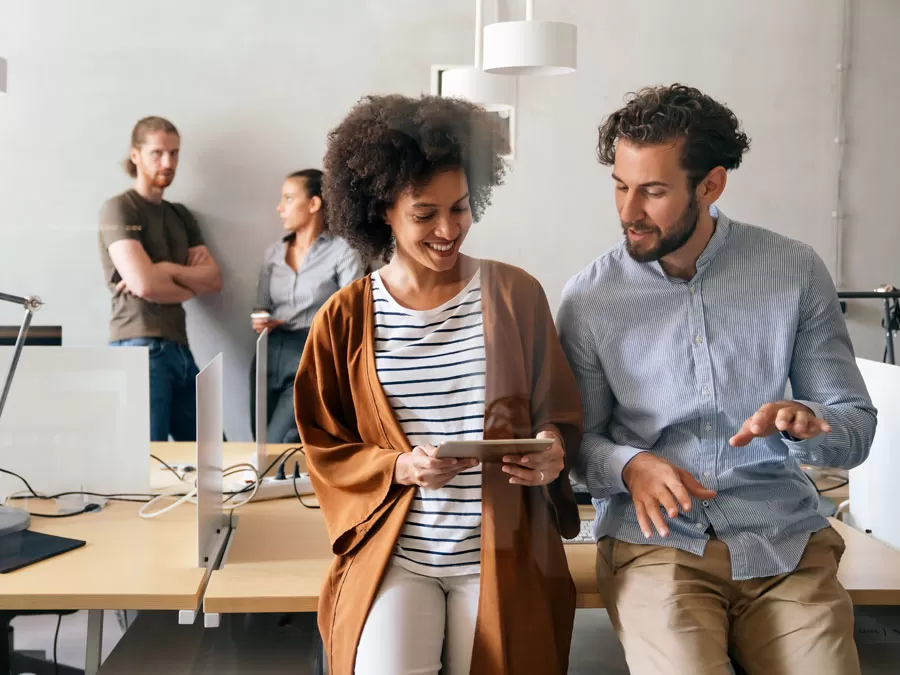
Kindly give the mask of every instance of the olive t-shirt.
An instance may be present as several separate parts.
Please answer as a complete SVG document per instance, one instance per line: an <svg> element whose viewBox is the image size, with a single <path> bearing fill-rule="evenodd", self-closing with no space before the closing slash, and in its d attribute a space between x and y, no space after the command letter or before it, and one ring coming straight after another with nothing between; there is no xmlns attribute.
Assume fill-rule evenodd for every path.
<svg viewBox="0 0 900 675"><path fill-rule="evenodd" d="M183 205L162 201L159 205L148 201L132 189L108 200L100 212L99 244L101 260L106 283L112 295L111 306L110 341L138 338L157 337L187 345L185 314L182 304L161 304L151 302L128 293L116 293L116 286L122 278L114 266L108 250L111 244L122 239L132 239L140 242L152 262L170 262L186 265L190 248L204 244L196 220Z"/></svg>

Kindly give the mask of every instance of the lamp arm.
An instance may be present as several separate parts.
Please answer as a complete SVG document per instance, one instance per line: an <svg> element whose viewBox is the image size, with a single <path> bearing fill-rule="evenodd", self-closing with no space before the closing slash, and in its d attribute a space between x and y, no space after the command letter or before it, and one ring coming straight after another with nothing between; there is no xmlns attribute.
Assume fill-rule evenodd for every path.
<svg viewBox="0 0 900 675"><path fill-rule="evenodd" d="M0 394L0 417L2 415L23 346L34 314L43 304L39 297L34 296L22 297L8 294L0 293L0 300L22 305L25 309L25 313L16 342L9 367Z"/></svg>

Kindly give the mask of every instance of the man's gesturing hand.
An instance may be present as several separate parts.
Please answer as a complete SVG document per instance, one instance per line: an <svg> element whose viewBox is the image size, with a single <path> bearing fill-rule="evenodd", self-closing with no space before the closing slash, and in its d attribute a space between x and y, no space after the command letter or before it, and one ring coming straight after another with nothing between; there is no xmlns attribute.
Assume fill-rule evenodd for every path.
<svg viewBox="0 0 900 675"><path fill-rule="evenodd" d="M746 420L739 431L730 440L730 444L735 447L742 447L747 445L755 438L763 438L774 434L783 431L797 439L804 440L813 438L823 433L830 433L832 429L826 421L816 417L815 413L808 407L795 401L781 401L763 405L754 415Z"/></svg>

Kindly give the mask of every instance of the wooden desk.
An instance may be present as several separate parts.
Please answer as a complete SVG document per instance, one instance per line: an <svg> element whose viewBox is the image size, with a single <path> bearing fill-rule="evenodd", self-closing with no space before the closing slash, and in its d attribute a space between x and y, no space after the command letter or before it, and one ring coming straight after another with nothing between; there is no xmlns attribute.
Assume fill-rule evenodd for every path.
<svg viewBox="0 0 900 675"><path fill-rule="evenodd" d="M854 603L860 605L900 605L900 552L834 519L829 519L831 524L843 537L847 547L839 569L839 579L849 593ZM565 546L571 572L576 585L579 608L602 608L603 604L595 584L595 547L587 544Z"/></svg>
<svg viewBox="0 0 900 675"><path fill-rule="evenodd" d="M99 640L93 649L90 643L90 625L97 626L98 609L196 609L203 595L205 570L196 567L194 510L186 505L151 521L138 518L136 504L111 503L99 512L62 520L34 520L33 530L88 540L83 548L0 577L0 609L90 609L89 636L89 673L99 664ZM283 499L250 504L236 512L238 527L233 531L225 566L210 575L202 607L209 613L315 612L319 593L332 557L320 512L303 508L295 499ZM900 553L836 521L831 522L847 541L847 551L840 567L840 577L856 604L900 605ZM566 545L566 552L578 593L579 608L599 608L603 605L595 586L595 547L588 544ZM152 452L169 463L194 463L194 444L165 443L152 445ZM225 446L225 465L246 461L256 453L254 443L230 443ZM173 483L175 478L150 459L151 483L157 490ZM269 456L273 459L290 446L269 446ZM27 504L31 510L45 505ZM304 467L300 454L295 459Z"/></svg>
<svg viewBox="0 0 900 675"><path fill-rule="evenodd" d="M251 504L241 509L222 569L213 572L204 599L204 611L208 613L263 612L316 612L319 593L333 558L324 522L319 511L304 508L296 499L282 499ZM310 498L308 503L315 504L315 498Z"/></svg>
<svg viewBox="0 0 900 675"><path fill-rule="evenodd" d="M87 540L84 547L4 575L0 575L0 609L18 610L119 609L154 610L195 610L199 607L206 570L196 567L196 517L189 505L152 520L143 520L136 514L140 504L110 502L103 510L67 519L49 519L33 518L31 530L64 537ZM25 508L35 511L48 505L23 502Z"/></svg>
<svg viewBox="0 0 900 675"><path fill-rule="evenodd" d="M855 605L900 605L900 551L893 548L835 519L829 519L832 525L845 540L846 548L838 573L840 581L848 591Z"/></svg>
<svg viewBox="0 0 900 675"><path fill-rule="evenodd" d="M32 610L105 609L166 610L198 610L204 587L205 569L197 567L195 506L187 504L149 521L136 514L141 504L110 502L100 511L64 519L33 518L31 531L85 540L84 547L4 575L0 575L0 609ZM150 451L170 464L195 462L196 451L194 443L153 443ZM225 465L248 460L256 450L252 443L230 443L225 445ZM163 489L178 481L156 461L149 459L151 483L154 490ZM21 506L31 511L52 510L52 505L26 500ZM271 446L273 459L288 446Z"/></svg>
<svg viewBox="0 0 900 675"><path fill-rule="evenodd" d="M141 519L137 513L140 503L109 502L102 510L65 519L33 518L30 530L87 541L84 547L4 575L0 575L0 610L89 610L86 673L95 673L100 663L103 610L114 609L198 611L209 574L209 570L197 567L197 536L196 507L185 505L151 520ZM195 443L154 443L150 450L169 463L194 463L196 458ZM178 480L154 460L148 459L152 487L156 491L170 486ZM241 461L253 455L254 444L227 444L225 454L226 463ZM22 502L22 506L32 512L53 511L54 505L33 500Z"/></svg>
<svg viewBox="0 0 900 675"><path fill-rule="evenodd" d="M194 609L200 604L205 570L196 567L194 555L195 523L193 509L188 504L151 521L138 518L136 504L110 502L102 511L62 520L33 519L34 531L87 540L87 546L0 577L0 609ZM226 566L212 574L203 608L209 612L314 611L320 587L332 557L324 526L318 511L305 509L296 500L284 499L251 504L238 511L240 525L234 533ZM900 553L837 521L831 521L847 542L848 548L841 566L841 578L857 604L900 604ZM565 547L579 595L579 607L601 607L594 583L594 546L579 544ZM153 443L152 452L169 463L193 463L195 451L193 443ZM255 443L226 443L225 465L237 463L254 456ZM152 486L157 489L171 485L175 478L154 460L149 460ZM271 444L268 455L272 459L291 446ZM28 502L26 508L36 510L45 505ZM301 470L306 465L299 453L290 460L300 460ZM841 489L828 496L842 498Z"/></svg>
<svg viewBox="0 0 900 675"><path fill-rule="evenodd" d="M110 502L100 511L64 519L32 518L32 531L85 540L84 547L4 575L0 575L0 609L32 610L105 609L167 610L198 610L204 587L206 570L197 567L195 506L187 504L148 521L137 514L140 503ZM194 443L153 443L150 451L171 463L194 462L196 453ZM156 491L177 482L170 472L161 470L159 462L149 459L151 484ZM226 461L238 456L245 457L251 452L252 444L227 444ZM56 507L44 502L24 501L21 506L31 511L51 511Z"/></svg>
<svg viewBox="0 0 900 675"><path fill-rule="evenodd" d="M324 524L318 511L306 509L295 500L283 499L249 505L239 511L239 523L234 532L223 568L213 572L204 599L204 611L209 613L302 612L315 611L319 592L332 558ZM832 518L831 523L845 539L848 546L839 570L839 577L857 605L900 605L900 552ZM568 544L565 549L577 591L577 607L582 608L603 608L603 603L596 588L595 565L596 547L589 544ZM593 507L582 507L582 517L592 517Z"/></svg>

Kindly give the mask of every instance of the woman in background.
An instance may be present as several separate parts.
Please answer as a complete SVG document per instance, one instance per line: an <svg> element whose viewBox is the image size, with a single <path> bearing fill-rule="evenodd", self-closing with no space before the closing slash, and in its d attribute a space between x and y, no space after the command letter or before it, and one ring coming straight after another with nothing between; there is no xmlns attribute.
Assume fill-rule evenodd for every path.
<svg viewBox="0 0 900 675"><path fill-rule="evenodd" d="M257 304L252 314L252 327L257 334L268 328L267 383L267 443L298 442L293 400L293 383L313 318L325 301L338 290L364 274L366 268L359 255L342 239L331 234L326 224L322 190L323 172L317 169L307 169L290 174L283 183L281 198L277 207L286 235L267 249L260 274L257 292ZM251 428L255 419L255 355L251 369Z"/></svg>
<svg viewBox="0 0 900 675"><path fill-rule="evenodd" d="M516 267L466 256L459 251L472 225L481 216L504 172L502 132L486 111L462 100L434 97L373 96L362 101L328 137L325 192L331 223L365 258L389 260L386 266L335 294L316 316L295 385L298 425L312 482L321 506L336 558L320 598L318 618L333 675L562 675L566 674L576 596L560 535L575 536L580 526L565 461L566 453L577 453L581 438L581 405L576 383L562 351L543 289L535 279ZM529 439L546 439L546 449L480 465L474 460L436 458L437 446L450 440Z"/></svg>

